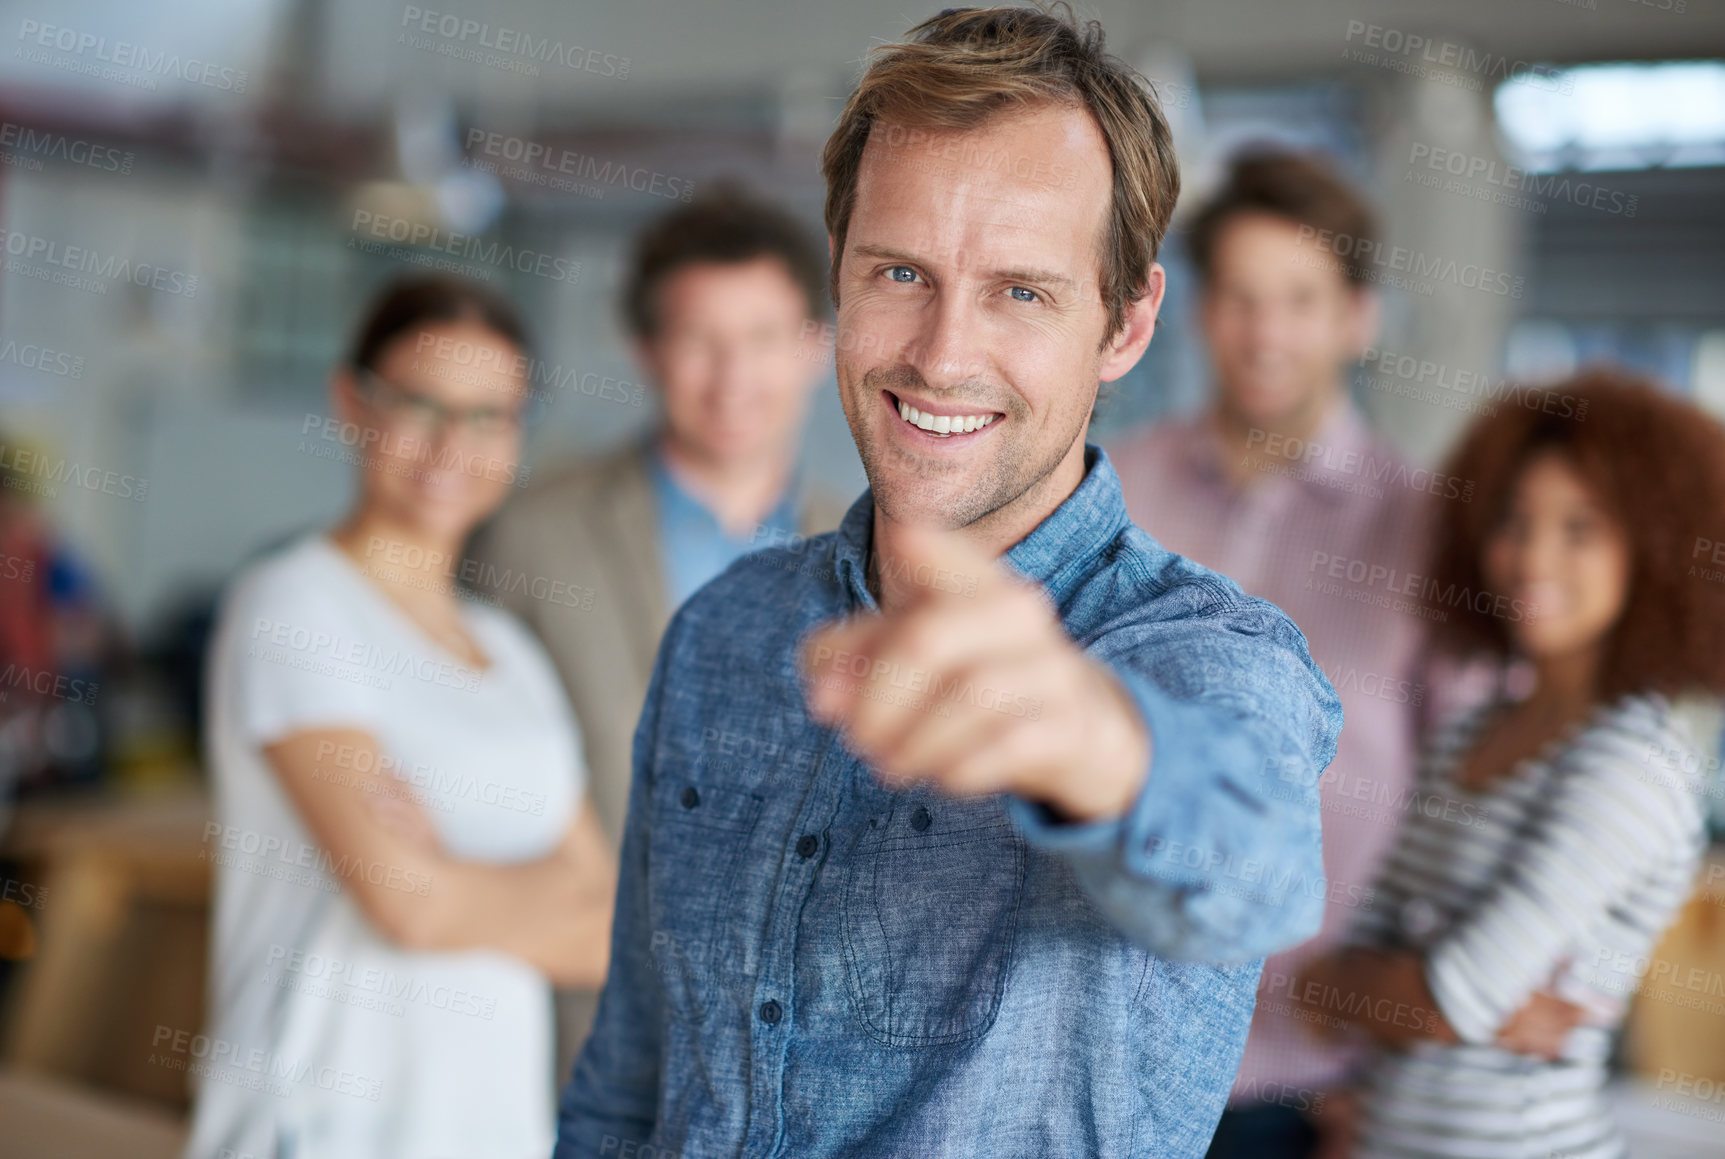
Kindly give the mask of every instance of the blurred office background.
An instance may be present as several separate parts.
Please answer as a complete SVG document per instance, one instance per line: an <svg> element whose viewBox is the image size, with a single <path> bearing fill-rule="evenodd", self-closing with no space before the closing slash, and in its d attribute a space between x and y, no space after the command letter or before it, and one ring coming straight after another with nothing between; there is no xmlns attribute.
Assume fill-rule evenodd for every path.
<svg viewBox="0 0 1725 1159"><path fill-rule="evenodd" d="M33 617L60 674L85 683L24 710L31 697L0 689L0 1041L0 1121L24 1105L170 1142L186 1103L184 1074L149 1063L151 1028L200 1023L206 866L195 859L204 804L195 743L198 656L214 593L246 558L342 511L351 475L321 432L327 373L369 288L400 269L440 264L504 286L528 311L552 405L530 443L533 470L619 443L653 420L621 334L615 300L620 259L632 230L718 179L731 176L782 200L819 228L821 146L866 51L935 11L875 0L579 0L235 0L6 2L0 21L0 467L9 472L7 518L44 544L50 606ZM1358 401L1414 459L1430 464L1509 379L1540 380L1603 356L1643 369L1715 411L1725 410L1725 4L1704 0L1126 0L1078 6L1158 88L1176 131L1190 207L1239 145L1269 138L1326 150L1379 201L1387 239L1419 267L1388 287L1378 355L1357 374ZM1150 355L1099 411L1104 434L1197 404L1205 386L1177 220L1168 253L1170 299ZM1710 1016L1646 1000L1624 1064L1656 1092L1664 1068L1725 1080L1725 993ZM1716 1119L1658 1107L1633 1103L1647 1155L1725 1154ZM834 391L827 388L808 430L807 466L848 495L863 482ZM1686 952L1719 955L1717 931L1699 930ZM521 52L521 35L557 45L554 55Z"/></svg>

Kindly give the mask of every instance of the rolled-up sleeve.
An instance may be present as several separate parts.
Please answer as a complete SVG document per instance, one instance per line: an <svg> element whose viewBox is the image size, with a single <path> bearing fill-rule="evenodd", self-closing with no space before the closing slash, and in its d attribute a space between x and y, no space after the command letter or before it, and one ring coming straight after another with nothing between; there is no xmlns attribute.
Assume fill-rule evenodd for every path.
<svg viewBox="0 0 1725 1159"><path fill-rule="evenodd" d="M1224 964L1263 957L1295 945L1318 932L1327 891L1322 866L1318 780L1334 755L1343 715L1336 693L1311 659L1299 630L1275 606L1206 581L1193 581L1187 615L1114 625L1087 646L1092 656L1109 665L1137 706L1151 738L1151 755L1143 786L1125 816L1086 823L1063 823L1038 803L1010 797L1008 807L1030 844L1066 855L1085 889L1127 936L1163 958Z"/></svg>

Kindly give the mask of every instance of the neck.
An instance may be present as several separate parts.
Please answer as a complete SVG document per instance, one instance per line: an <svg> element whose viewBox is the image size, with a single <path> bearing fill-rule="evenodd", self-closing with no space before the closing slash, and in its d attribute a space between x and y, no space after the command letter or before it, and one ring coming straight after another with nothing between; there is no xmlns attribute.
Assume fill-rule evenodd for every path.
<svg viewBox="0 0 1725 1159"><path fill-rule="evenodd" d="M1602 660L1600 647L1592 646L1581 650L1557 656L1541 657L1534 660L1535 687L1524 703L1528 708L1541 715L1570 720L1585 715L1597 701L1599 688L1598 677Z"/></svg>
<svg viewBox="0 0 1725 1159"><path fill-rule="evenodd" d="M709 510L727 533L736 535L759 526L785 496L796 457L791 447L778 448L774 453L728 461L697 453L668 434L659 440L657 448L668 471L679 485Z"/></svg>
<svg viewBox="0 0 1725 1159"><path fill-rule="evenodd" d="M1027 536L1075 492L1085 476L1084 459L1085 436L1083 431L1058 465L1013 501L956 530L990 556L999 557ZM898 546L902 524L885 514L877 501L874 509L873 540L868 562L868 585L883 610L889 611L906 605L919 586L912 567L887 567L883 575L881 562L905 558Z"/></svg>
<svg viewBox="0 0 1725 1159"><path fill-rule="evenodd" d="M1225 466L1236 483L1245 483L1259 476L1266 466L1288 462L1285 448L1289 440L1308 441L1329 419L1340 404L1341 391L1338 385L1319 391L1297 406L1271 419L1246 416L1231 406L1224 395L1220 395L1212 414L1212 425L1223 441Z"/></svg>
<svg viewBox="0 0 1725 1159"><path fill-rule="evenodd" d="M454 601L463 537L438 533L398 519L384 512L362 504L330 532L330 538L376 583L385 588L395 600L409 604L431 604Z"/></svg>

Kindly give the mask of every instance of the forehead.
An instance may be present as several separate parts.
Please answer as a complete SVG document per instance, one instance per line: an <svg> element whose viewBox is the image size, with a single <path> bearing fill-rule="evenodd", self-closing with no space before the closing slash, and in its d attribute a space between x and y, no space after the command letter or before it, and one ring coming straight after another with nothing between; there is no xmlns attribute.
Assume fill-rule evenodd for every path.
<svg viewBox="0 0 1725 1159"><path fill-rule="evenodd" d="M1594 505L1598 501L1593 489L1582 474L1572 452L1561 446L1546 445L1534 449L1520 465L1515 481L1520 496L1574 504Z"/></svg>
<svg viewBox="0 0 1725 1159"><path fill-rule="evenodd" d="M385 349L376 369L387 380L448 402L484 405L516 400L524 394L530 364L524 353L505 337L481 323L461 320L429 323L413 331L405 332Z"/></svg>
<svg viewBox="0 0 1725 1159"><path fill-rule="evenodd" d="M1236 214L1225 220L1216 234L1211 260L1213 281L1224 283L1267 283L1331 285L1344 290L1350 287L1341 259L1309 240L1312 231L1292 219L1269 213L1253 211Z"/></svg>
<svg viewBox="0 0 1725 1159"><path fill-rule="evenodd" d="M736 262L693 262L679 267L667 274L655 294L661 322L671 327L686 323L748 323L811 312L803 289L783 259L773 255L763 255Z"/></svg>
<svg viewBox="0 0 1725 1159"><path fill-rule="evenodd" d="M846 240L847 247L872 246L901 249L935 263L974 267L1021 266L1059 270L1094 289L1098 257L1111 206L1112 168L1106 142L1094 118L1082 106L1046 104L996 115L975 128L961 130L920 127L884 120L873 126L859 168L856 196Z"/></svg>

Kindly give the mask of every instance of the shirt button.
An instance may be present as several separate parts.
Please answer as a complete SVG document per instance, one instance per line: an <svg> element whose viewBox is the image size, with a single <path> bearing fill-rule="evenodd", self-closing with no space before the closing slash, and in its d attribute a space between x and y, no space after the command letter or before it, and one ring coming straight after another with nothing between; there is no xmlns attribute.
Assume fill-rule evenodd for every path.
<svg viewBox="0 0 1725 1159"><path fill-rule="evenodd" d="M932 818L928 808L919 805L912 815L910 822L912 828L919 832L926 831L932 823Z"/></svg>
<svg viewBox="0 0 1725 1159"><path fill-rule="evenodd" d="M775 1024L779 1022L782 1016L782 1007L774 1000L767 1000L760 1008L759 1013L762 1020L769 1024Z"/></svg>
<svg viewBox="0 0 1725 1159"><path fill-rule="evenodd" d="M693 809L699 804L700 796L698 792L692 785L684 789L680 797L680 801L683 807L687 809Z"/></svg>
<svg viewBox="0 0 1725 1159"><path fill-rule="evenodd" d="M819 839L811 834L805 834L797 841L796 852L804 859L812 857L819 847Z"/></svg>

